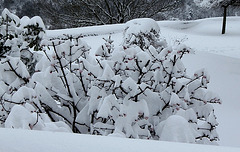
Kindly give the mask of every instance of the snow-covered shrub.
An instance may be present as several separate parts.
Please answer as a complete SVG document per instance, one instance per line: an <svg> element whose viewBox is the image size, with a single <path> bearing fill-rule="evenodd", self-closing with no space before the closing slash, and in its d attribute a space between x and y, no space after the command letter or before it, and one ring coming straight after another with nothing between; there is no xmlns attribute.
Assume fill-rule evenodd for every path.
<svg viewBox="0 0 240 152"><path fill-rule="evenodd" d="M154 20L149 18L144 18L146 19L135 19L127 22L125 26L124 33L123 32L124 36L123 46L126 48L127 48L132 45L137 45L142 49L144 50L149 48L151 46L155 46L153 47L157 48L163 44L159 44L160 34L160 29L158 25Z"/></svg>
<svg viewBox="0 0 240 152"><path fill-rule="evenodd" d="M143 138L187 142L195 142L200 143L202 140L215 141L219 138L215 129L218 124L214 115L214 110L211 103L221 103L220 98L207 90L207 85L209 82L209 76L205 70L199 70L191 77L186 74L186 69L181 60L185 54L194 52L184 44L176 43L172 46L168 46L165 41L161 41L159 37L159 28L156 22L150 19L136 19L138 20L129 21L126 25L124 38L122 46L115 48L110 44L108 50L114 50L108 52L107 56L103 53L105 49L106 43L100 47L96 54L101 58L96 57L98 72L95 71L97 68L89 68L85 67L89 73L93 75L90 91L88 93L89 97L89 101L84 109L85 115L88 114L90 119L79 118L80 121L90 127L92 134L99 134L103 135L114 134L120 134L130 138ZM181 127L189 127L194 131L189 131L187 137L177 138L175 137L182 136ZM183 125L175 129L170 127L175 122L168 120L171 118L179 118L179 123L174 125ZM172 136L168 138L162 137L166 129L170 132ZM166 127L158 127L166 121ZM170 117L173 115L178 115L178 117Z"/></svg>
<svg viewBox="0 0 240 152"><path fill-rule="evenodd" d="M96 58L93 58L89 55L90 47L80 39L69 36L68 40L62 40L58 39L41 41L41 52L42 56L38 60L33 72L29 72L28 64L32 61L21 60L20 55L6 54L4 59L1 59L0 70L0 86L1 108L0 117L1 123L8 127L45 130L47 125L58 130L62 127L68 130L63 124L67 123L73 132L126 137L174 141L196 143L213 143L219 139L216 130L217 122L214 113L214 109L211 103L221 103L219 97L206 89L210 78L206 70L202 69L195 72L193 76L186 75L186 69L181 60L185 54L194 53L191 49L183 44L179 43L169 46L166 42L160 38L160 29L157 23L151 19L136 19L126 23L122 45L115 47L113 40L109 37L105 39L105 43L95 52ZM43 30L32 35L32 30L24 30L19 33L22 38L22 45L15 50L20 51L23 45L27 48L32 47L31 42L39 44L38 37L42 38ZM36 25L42 28L42 24L25 18L32 25ZM15 45L9 42L10 50L13 52ZM29 34L30 38L23 38ZM18 116L20 112L24 115ZM25 35L22 33L29 33Z"/></svg>
<svg viewBox="0 0 240 152"><path fill-rule="evenodd" d="M0 113L0 120L1 126L21 128L27 128L25 120L30 122L28 123L33 126L29 129L34 129L33 128L42 130L46 129L47 124L48 122L49 127L54 125L49 123L50 118L46 116L40 119L40 115L43 117L45 112L43 108L39 97L35 89L38 84L31 80L31 76L29 72L35 72L35 65L32 61L36 62L37 61L31 50L29 45L31 42L26 40L28 37L33 40L35 38L34 35L38 37L42 33L34 33L30 36L25 35L25 39L23 39L24 35L23 29L26 27L21 25L28 25L28 23L22 22L18 17L11 13L5 8L1 16L1 29L0 34L1 38L0 45L1 50L0 61ZM22 106L28 109L30 113L34 113L37 117L37 122L33 125L32 122L33 118L29 115L23 110L20 110L21 112L17 112L16 108L12 109L17 105ZM40 123L44 123L44 128L35 127L35 125L39 125ZM37 23L41 21L40 17L33 22ZM27 67L29 64L32 68ZM57 122L55 123L59 124L62 122ZM55 128L60 128L58 127L55 125ZM20 126L18 126L18 121L19 123ZM23 112L22 115L19 114Z"/></svg>
<svg viewBox="0 0 240 152"><path fill-rule="evenodd" d="M6 9L4 9L1 16L1 20L0 25L1 23L0 39L1 37L0 44L0 68L1 74L0 78L1 88L1 106L0 104L1 109L0 116L1 124L3 124L4 123L14 104L21 104L25 101L13 101L14 95L22 86L26 85L29 81L30 76L29 73L24 64L20 59L20 52L22 48L23 44L23 42L19 35L20 35L21 31L18 27L20 24L20 20L18 17L11 13ZM22 98L18 99L22 100Z"/></svg>
<svg viewBox="0 0 240 152"><path fill-rule="evenodd" d="M103 38L105 42L103 45L102 44L95 53L96 56L99 56L103 59L107 60L110 56L114 49L113 43L113 39L112 41L111 37L110 35L107 39Z"/></svg>
<svg viewBox="0 0 240 152"><path fill-rule="evenodd" d="M41 130L62 131L71 131L68 126L61 121L52 122L50 118L46 113L42 107L42 100L37 92L38 84L32 81L26 67L20 59L19 57L12 57L8 56L0 61L0 84L1 82L0 91L1 100L0 105L0 120L1 126L4 126L8 128L17 128L28 129Z"/></svg>
<svg viewBox="0 0 240 152"><path fill-rule="evenodd" d="M89 46L83 42L79 39L70 39L72 40L63 41L59 40L51 41L46 40L42 42L43 50L45 54L37 64L36 67L36 71L32 77L32 81L37 84L35 89L42 103L41 105L44 110L49 116L53 121L57 121L64 120L71 127L73 132L77 132L82 133L79 129L80 124L76 120L78 113L82 110L85 105L88 88L87 83L87 78L88 74L81 70L80 60L86 60L89 56ZM53 50L48 50L50 46Z"/></svg>
<svg viewBox="0 0 240 152"><path fill-rule="evenodd" d="M21 40L18 39L19 30L18 32L17 26L19 25L20 19L15 15L11 13L6 9L4 9L1 15L1 19L0 24L1 27L0 32L0 57L4 57L6 55L16 56L20 56L19 49L20 44L21 46Z"/></svg>
<svg viewBox="0 0 240 152"><path fill-rule="evenodd" d="M20 19L20 24L19 28L23 31L21 31L21 35L24 41L27 42L27 46L34 49L36 51L38 51L40 48L40 43L44 35L45 31L45 26L42 20L39 16L36 16L32 18L31 19L26 16L25 16Z"/></svg>
<svg viewBox="0 0 240 152"><path fill-rule="evenodd" d="M11 56L17 57L21 57L21 60L26 64L28 69L31 75L34 71L35 65L38 59L39 55L31 50L30 48L32 48L36 51L40 49L40 43L42 39L45 32L45 27L41 18L39 17L34 17L30 19L28 17L24 17L20 19L15 15L8 11L8 9L4 9L1 16L0 26L1 24L0 39L0 57Z"/></svg>
<svg viewBox="0 0 240 152"><path fill-rule="evenodd" d="M21 87L25 85L29 82L29 78L30 76L25 66L18 57L12 57L8 56L0 61L0 79L1 87L0 85L1 95L0 101L1 99L0 109L1 107L0 116L1 124L3 124L11 110L12 107L16 104L21 104L25 103L25 99L29 101L29 98L25 98L23 95L22 98L14 98L17 96L13 95L18 92Z"/></svg>

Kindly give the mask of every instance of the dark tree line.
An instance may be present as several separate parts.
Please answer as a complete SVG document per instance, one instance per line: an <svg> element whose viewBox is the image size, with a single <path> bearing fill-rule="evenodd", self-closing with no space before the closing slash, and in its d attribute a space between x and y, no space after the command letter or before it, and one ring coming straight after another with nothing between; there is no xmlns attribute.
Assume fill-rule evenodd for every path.
<svg viewBox="0 0 240 152"><path fill-rule="evenodd" d="M56 1L53 0L45 2L45 0L39 0L38 4L43 10L43 15L47 17L53 19L50 21L60 21L57 25L75 27L82 26L97 25L108 24L125 23L125 22L135 18L139 18L146 17L153 18L160 12L165 12L177 8L180 3L180 0L131 0L132 1L126 0L97 0L99 1L91 0L72 0L68 1L64 0Z"/></svg>

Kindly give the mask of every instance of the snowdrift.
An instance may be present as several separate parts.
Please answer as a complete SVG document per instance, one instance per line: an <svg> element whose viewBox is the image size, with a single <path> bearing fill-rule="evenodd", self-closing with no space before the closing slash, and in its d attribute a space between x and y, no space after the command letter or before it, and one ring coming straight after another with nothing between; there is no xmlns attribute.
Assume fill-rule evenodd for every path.
<svg viewBox="0 0 240 152"><path fill-rule="evenodd" d="M114 152L143 152L147 151L154 152L156 151L169 152L177 151L182 152L230 152L239 152L240 148L225 147L217 146L210 146L193 144L189 144L157 141L143 140L129 139L113 137L93 136L89 135L85 135L66 133L58 133L39 131L16 130L8 129L0 129L0 144L1 142L0 151L3 152L65 152Z"/></svg>
<svg viewBox="0 0 240 152"><path fill-rule="evenodd" d="M198 51L208 52L236 58L240 58L240 50L239 52L240 45L239 41L240 35L240 17L234 16L236 17L227 17L226 34L222 35L221 33L222 23L222 19L221 17L201 19L197 20L187 21L158 21L160 28L162 36L169 42L176 40L182 41L188 46ZM55 30L48 30L46 33L50 39L55 38L63 38L67 36L65 35L70 35L74 37L83 37L92 48L92 50L96 49L105 41L101 41L102 37L111 35L116 43L121 43L122 33L124 29L124 24L116 24L114 25L93 26L87 27L78 28ZM94 41L93 37L94 38L98 38L98 41Z"/></svg>
<svg viewBox="0 0 240 152"><path fill-rule="evenodd" d="M157 21L160 26L160 27L167 28L174 30L180 30L184 33L196 34L205 35L213 35L217 36L221 35L222 22L222 18L221 17L217 17L215 18L211 18L203 19L188 21ZM65 35L69 35L78 36L80 35L84 37L89 36L93 36L110 34L114 34L122 32L124 29L124 24L113 24L113 25L91 26L87 27L75 28L67 29L49 30L47 31L47 35L51 38L60 36ZM239 26L238 26L240 22L240 17L228 17L227 20L227 30L226 35L231 35L239 36L240 33Z"/></svg>

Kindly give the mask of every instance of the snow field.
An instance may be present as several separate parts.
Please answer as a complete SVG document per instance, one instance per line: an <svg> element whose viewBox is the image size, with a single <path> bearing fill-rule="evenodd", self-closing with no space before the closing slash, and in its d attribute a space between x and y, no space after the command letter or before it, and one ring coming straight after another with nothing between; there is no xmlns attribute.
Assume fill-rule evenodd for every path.
<svg viewBox="0 0 240 152"><path fill-rule="evenodd" d="M144 151L156 152L160 151L165 152L171 152L175 151L184 152L227 152L239 152L240 148L227 147L192 144L178 143L158 141L142 140L111 137L84 135L68 133L38 131L20 130L4 129L0 128L0 144L1 142L0 151L3 152L63 152L114 152L146 152Z"/></svg>

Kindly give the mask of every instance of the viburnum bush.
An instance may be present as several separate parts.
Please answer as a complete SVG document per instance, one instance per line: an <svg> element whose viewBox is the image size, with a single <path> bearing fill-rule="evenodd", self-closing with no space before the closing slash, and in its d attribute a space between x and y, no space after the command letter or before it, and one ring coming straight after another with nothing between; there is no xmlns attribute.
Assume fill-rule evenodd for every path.
<svg viewBox="0 0 240 152"><path fill-rule="evenodd" d="M1 125L10 128L22 128L27 129L48 130L67 131L71 131L67 125L63 122L52 121L49 116L46 112L42 107L43 104L40 97L41 95L36 91L41 85L33 81L31 76L35 71L35 65L38 61L38 59L43 56L35 52L30 48L40 45L40 39L42 39L44 32L44 25L40 17L35 17L31 19L26 20L26 18L19 19L18 17L11 13L6 9L4 9L1 16L0 47L0 107L0 121ZM40 33L37 29L35 33L33 30L31 34L27 34L26 31L28 29L28 25L35 26L42 30L40 30Z"/></svg>
<svg viewBox="0 0 240 152"><path fill-rule="evenodd" d="M206 89L209 82L209 76L206 70L202 69L195 72L193 76L188 76L185 68L181 60L185 54L193 53L192 49L180 43L176 43L172 46L167 45L165 41L160 39L160 30L158 24L151 19L136 19L126 23L124 34L123 42L120 47L114 48L111 38L105 39L106 43L101 46L96 52L97 68L84 68L94 76L89 93L89 101L86 106L85 115L90 115L90 120L81 117L81 123L87 124L90 128L92 134L110 135L119 135L130 138L141 138L188 142L195 143L213 143L219 139L216 130L217 124L212 103L221 103L219 97ZM178 121L174 122L177 117Z"/></svg>
<svg viewBox="0 0 240 152"><path fill-rule="evenodd" d="M19 56L15 57L9 51L15 52L13 43L7 51L3 46L4 57L1 61L0 68L1 72L0 79L1 110L0 117L1 122L5 127L44 130L71 131L76 133L95 134L109 136L118 136L132 138L151 139L194 143L215 144L218 139L218 135L216 131L217 123L212 103L222 103L218 96L207 89L210 77L206 70L202 69L195 72L193 76L188 76L182 60L185 54L193 53L192 49L177 41L171 47L160 35L160 29L157 23L151 19L134 19L125 24L123 40L120 46L115 46L111 36L104 38L105 42L95 52L95 57L90 55L90 47L79 38L68 36L67 39L42 40L42 30L28 26L23 26L30 29L20 32L22 44L28 48L32 48L32 43L37 42L36 48L40 48L39 55L33 70L29 70L28 63ZM34 36L30 33L35 33L39 36ZM42 24L33 24L38 26Z"/></svg>

